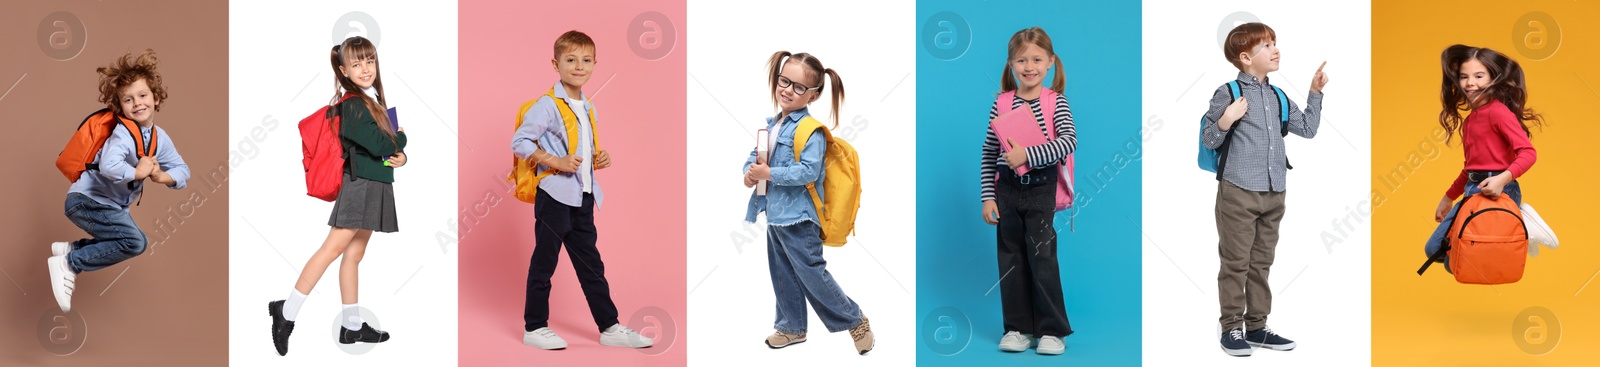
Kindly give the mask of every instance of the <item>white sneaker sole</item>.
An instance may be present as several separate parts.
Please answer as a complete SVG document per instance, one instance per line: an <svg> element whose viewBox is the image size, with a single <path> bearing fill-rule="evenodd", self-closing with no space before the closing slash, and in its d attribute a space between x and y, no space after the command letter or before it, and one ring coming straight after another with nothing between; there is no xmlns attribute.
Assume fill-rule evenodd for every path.
<svg viewBox="0 0 1600 367"><path fill-rule="evenodd" d="M1036 353L1042 355L1061 355L1064 351L1065 347L1057 349L1053 348L1036 348Z"/></svg>
<svg viewBox="0 0 1600 367"><path fill-rule="evenodd" d="M653 340L648 339L641 336L637 338L626 336L610 336L602 335L600 339L601 345L608 346L635 348L648 348L653 346Z"/></svg>
<svg viewBox="0 0 1600 367"><path fill-rule="evenodd" d="M562 350L567 347L567 343L563 342L556 344L542 345L539 343L525 338L523 342L525 345L545 350Z"/></svg>
<svg viewBox="0 0 1600 367"><path fill-rule="evenodd" d="M1295 349L1297 346L1297 344L1292 342L1287 344L1279 345L1269 345L1264 343L1252 342L1247 342L1250 346L1258 348L1262 348L1277 351L1289 351Z"/></svg>
<svg viewBox="0 0 1600 367"><path fill-rule="evenodd" d="M778 349L797 344L805 342L808 339L804 338L799 338L791 340L787 343L779 345L774 345L769 342L765 342L770 348L774 349Z"/></svg>
<svg viewBox="0 0 1600 367"><path fill-rule="evenodd" d="M1228 355L1238 357L1246 357L1251 356L1253 350L1249 349L1237 349L1239 350L1232 349L1222 348Z"/></svg>
<svg viewBox="0 0 1600 367"><path fill-rule="evenodd" d="M1005 352L1021 352L1025 351L1030 347L1027 345L1010 345L1002 344L999 346L999 350Z"/></svg>

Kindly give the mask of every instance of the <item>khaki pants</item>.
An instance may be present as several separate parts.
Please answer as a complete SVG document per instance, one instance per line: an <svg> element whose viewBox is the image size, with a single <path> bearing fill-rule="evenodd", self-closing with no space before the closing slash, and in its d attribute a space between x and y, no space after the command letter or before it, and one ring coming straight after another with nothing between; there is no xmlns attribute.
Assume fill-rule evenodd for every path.
<svg viewBox="0 0 1600 367"><path fill-rule="evenodd" d="M1257 192L1245 190L1225 180L1219 180L1215 211L1219 242L1220 269L1217 278L1221 316L1219 320L1223 330L1238 328L1242 322L1246 331L1256 330L1266 326L1268 316L1271 310L1271 291L1268 279L1279 235L1278 228L1285 211L1285 192Z"/></svg>

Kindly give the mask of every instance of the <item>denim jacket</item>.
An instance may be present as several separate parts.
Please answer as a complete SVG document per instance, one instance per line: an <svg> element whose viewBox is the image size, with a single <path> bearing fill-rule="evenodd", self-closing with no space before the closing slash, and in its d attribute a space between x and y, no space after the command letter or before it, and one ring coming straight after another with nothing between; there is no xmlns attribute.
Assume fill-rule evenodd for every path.
<svg viewBox="0 0 1600 367"><path fill-rule="evenodd" d="M772 177L768 181L766 196L758 196L752 192L747 209L746 222L755 222L758 213L766 211L768 225L785 226L807 221L821 223L816 208L805 185L814 181L821 196L824 177L824 154L828 143L822 131L813 132L806 142L798 162L794 154L795 134L800 120L809 115L807 109L801 109L786 115L781 122L769 117L767 129L777 137L776 142L771 148L769 163ZM742 170L747 173L750 165L756 162L758 152L753 148L744 165Z"/></svg>

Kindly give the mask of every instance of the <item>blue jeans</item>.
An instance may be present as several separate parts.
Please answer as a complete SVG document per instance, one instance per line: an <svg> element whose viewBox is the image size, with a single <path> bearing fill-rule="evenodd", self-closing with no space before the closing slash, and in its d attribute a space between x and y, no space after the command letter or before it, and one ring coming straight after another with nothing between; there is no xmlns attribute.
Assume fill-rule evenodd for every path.
<svg viewBox="0 0 1600 367"><path fill-rule="evenodd" d="M146 250L147 239L126 209L98 202L81 193L69 193L64 205L66 217L77 226L86 232L90 237L71 242L73 250L67 255L69 267L75 272L94 271L116 264L141 254Z"/></svg>
<svg viewBox="0 0 1600 367"><path fill-rule="evenodd" d="M1468 183L1465 188L1465 192L1460 201L1456 202L1454 206L1447 212L1445 216L1428 239L1425 245L1425 256L1431 257L1440 247L1441 243L1448 233L1452 225L1458 211L1468 197L1481 193L1477 183ZM1502 194L1510 196L1519 206L1522 201L1522 194L1518 182L1514 180L1504 185ZM1448 256L1441 261L1448 265Z"/></svg>
<svg viewBox="0 0 1600 367"><path fill-rule="evenodd" d="M815 308L818 316L830 332L839 332L858 326L863 319L858 305L845 294L825 268L826 262L823 258L823 248L818 224L810 220L784 226L768 226L768 258L774 292L776 296L776 320L773 329L788 334L805 334L807 330L807 301Z"/></svg>

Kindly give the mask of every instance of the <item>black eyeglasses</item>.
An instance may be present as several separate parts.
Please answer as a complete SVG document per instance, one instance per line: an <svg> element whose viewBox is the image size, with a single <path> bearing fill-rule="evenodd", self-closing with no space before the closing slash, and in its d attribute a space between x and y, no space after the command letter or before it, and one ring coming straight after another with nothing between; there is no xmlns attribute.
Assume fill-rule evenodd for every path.
<svg viewBox="0 0 1600 367"><path fill-rule="evenodd" d="M779 76L777 84L779 88L789 88L797 95L804 96L809 90L819 90L823 87L807 87L801 84L794 82L786 77L782 76Z"/></svg>

